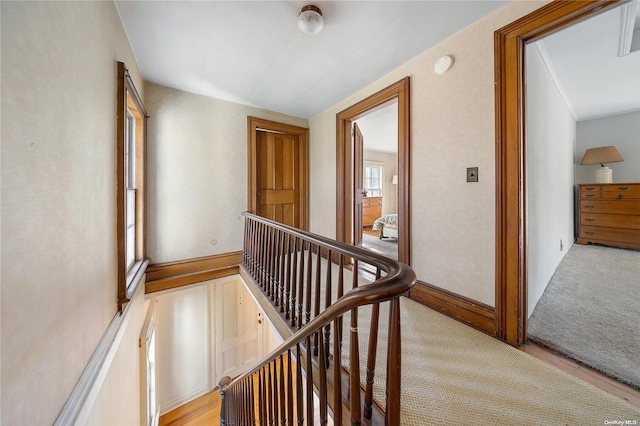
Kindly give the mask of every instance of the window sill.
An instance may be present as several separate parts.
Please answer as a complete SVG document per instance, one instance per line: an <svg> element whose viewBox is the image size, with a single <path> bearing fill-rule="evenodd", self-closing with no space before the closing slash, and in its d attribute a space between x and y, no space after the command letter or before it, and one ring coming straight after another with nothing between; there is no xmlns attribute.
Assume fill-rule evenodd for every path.
<svg viewBox="0 0 640 426"><path fill-rule="evenodd" d="M127 287L126 294L126 298L118 301L120 308L125 304L130 301L140 284L144 282L145 275L146 269L149 263L148 259L136 261L131 267L127 273L126 279Z"/></svg>

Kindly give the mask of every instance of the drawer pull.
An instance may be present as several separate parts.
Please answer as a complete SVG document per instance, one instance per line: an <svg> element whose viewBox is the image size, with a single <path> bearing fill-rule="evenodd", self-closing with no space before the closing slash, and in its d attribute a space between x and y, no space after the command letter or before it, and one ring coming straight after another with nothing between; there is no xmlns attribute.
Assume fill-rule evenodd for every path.
<svg viewBox="0 0 640 426"><path fill-rule="evenodd" d="M595 235L595 232L589 231L585 231L584 233L588 235Z"/></svg>
<svg viewBox="0 0 640 426"><path fill-rule="evenodd" d="M586 194L586 197L593 197L596 195L591 193L590 194Z"/></svg>
<svg viewBox="0 0 640 426"><path fill-rule="evenodd" d="M583 207L588 208L593 208L596 206L592 205L586 205Z"/></svg>
<svg viewBox="0 0 640 426"><path fill-rule="evenodd" d="M588 222L594 222L595 220L595 218L585 218L585 221Z"/></svg>
<svg viewBox="0 0 640 426"><path fill-rule="evenodd" d="M586 187L585 189L589 191L593 190L595 188L593 187Z"/></svg>
<svg viewBox="0 0 640 426"><path fill-rule="evenodd" d="M627 187L618 187L619 190L626 190L629 188Z"/></svg>

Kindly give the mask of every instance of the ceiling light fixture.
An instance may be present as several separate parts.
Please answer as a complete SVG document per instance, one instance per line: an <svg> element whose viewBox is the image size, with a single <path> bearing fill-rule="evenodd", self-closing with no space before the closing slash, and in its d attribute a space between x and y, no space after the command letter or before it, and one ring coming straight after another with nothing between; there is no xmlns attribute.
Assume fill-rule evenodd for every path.
<svg viewBox="0 0 640 426"><path fill-rule="evenodd" d="M317 34L322 30L324 22L322 17L322 13L320 9L316 6L312 5L307 5L302 8L298 18L298 26L301 31L306 34Z"/></svg>

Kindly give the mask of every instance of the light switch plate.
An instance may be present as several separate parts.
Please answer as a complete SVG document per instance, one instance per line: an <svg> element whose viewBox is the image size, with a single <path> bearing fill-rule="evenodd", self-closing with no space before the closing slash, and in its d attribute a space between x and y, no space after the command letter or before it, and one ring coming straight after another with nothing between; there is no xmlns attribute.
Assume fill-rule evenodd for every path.
<svg viewBox="0 0 640 426"><path fill-rule="evenodd" d="M469 167L471 168L467 168L467 182L478 182L478 167Z"/></svg>

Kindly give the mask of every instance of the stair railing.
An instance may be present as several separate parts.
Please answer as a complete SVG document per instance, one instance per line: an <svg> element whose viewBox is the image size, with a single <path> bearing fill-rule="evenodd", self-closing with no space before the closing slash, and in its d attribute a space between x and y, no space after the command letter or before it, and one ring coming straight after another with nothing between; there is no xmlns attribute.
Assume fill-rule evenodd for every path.
<svg viewBox="0 0 640 426"><path fill-rule="evenodd" d="M243 267L270 302L287 322L293 334L250 371L234 379L225 376L220 382L221 406L221 425L278 425L327 424L331 408L334 424L343 424L343 402L346 406L344 423L361 424L364 420L375 424L400 425L401 364L400 298L415 285L416 275L407 265L369 251L271 221L249 213L243 213L245 220ZM379 371L377 347L386 347L385 401L374 400L375 372ZM368 335L366 359L361 357L360 344L358 308L371 304L368 327L361 327ZM387 342L378 342L379 334L380 310L382 302L389 302ZM343 321L346 313L349 317L348 339L343 341ZM376 406L385 413L383 421L375 417ZM349 346L348 357L343 366L343 348ZM361 378L361 358L366 364L366 374ZM350 288L344 279L350 275Z"/></svg>

